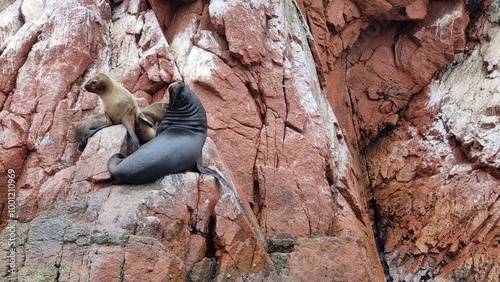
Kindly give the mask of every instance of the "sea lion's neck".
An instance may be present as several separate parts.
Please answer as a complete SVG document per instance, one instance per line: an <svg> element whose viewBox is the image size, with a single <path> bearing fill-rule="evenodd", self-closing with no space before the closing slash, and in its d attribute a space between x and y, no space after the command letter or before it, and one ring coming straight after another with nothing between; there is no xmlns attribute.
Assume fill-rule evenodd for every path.
<svg viewBox="0 0 500 282"><path fill-rule="evenodd" d="M111 95L111 92L106 92L100 95L99 95L104 105L112 105L114 100L117 98L112 96L114 95Z"/></svg>
<svg viewBox="0 0 500 282"><path fill-rule="evenodd" d="M183 130L193 132L202 133L206 134L207 128L207 121L206 114L205 110L199 101L198 103L191 103L184 107L180 108L173 108L167 111L167 112L157 131L157 135L166 130L176 130L174 131Z"/></svg>
<svg viewBox="0 0 500 282"><path fill-rule="evenodd" d="M109 104L113 103L115 99L117 99L115 91L117 85L110 80L103 82L106 86L98 93L103 102Z"/></svg>

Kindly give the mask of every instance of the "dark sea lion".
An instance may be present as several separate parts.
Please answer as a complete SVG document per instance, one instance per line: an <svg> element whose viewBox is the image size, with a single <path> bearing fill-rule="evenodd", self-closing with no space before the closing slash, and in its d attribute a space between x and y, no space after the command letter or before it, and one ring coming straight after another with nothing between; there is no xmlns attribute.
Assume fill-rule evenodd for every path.
<svg viewBox="0 0 500 282"><path fill-rule="evenodd" d="M141 184L151 182L167 175L186 171L194 168L203 173L210 174L217 178L221 183L230 188L228 182L216 171L202 166L202 149L207 136L207 123L206 112L200 101L192 91L184 86L184 82L175 82L169 86L169 102L167 112L156 132L156 137L142 146L132 154L125 158L122 154L115 154L108 160L108 170L114 179L114 184Z"/></svg>
<svg viewBox="0 0 500 282"><path fill-rule="evenodd" d="M78 144L78 150L83 151L87 144L89 138L93 136L97 131L103 128L106 124L106 117L104 113L99 113L99 114L88 116L84 118L75 124L76 133L76 137Z"/></svg>
<svg viewBox="0 0 500 282"><path fill-rule="evenodd" d="M84 86L85 90L99 95L103 103L103 107L106 118L106 123L100 128L96 129L96 131L112 125L121 124L125 127L135 147L140 147L139 140L135 132L135 124L140 114L140 110L136 101L128 90L107 75L100 72L99 74L93 75Z"/></svg>

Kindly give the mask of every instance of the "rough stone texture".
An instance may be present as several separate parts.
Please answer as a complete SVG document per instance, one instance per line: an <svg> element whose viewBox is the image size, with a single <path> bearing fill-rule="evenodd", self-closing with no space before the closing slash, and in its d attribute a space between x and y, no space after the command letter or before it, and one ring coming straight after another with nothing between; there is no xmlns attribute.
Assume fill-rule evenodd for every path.
<svg viewBox="0 0 500 282"><path fill-rule="evenodd" d="M500 117L496 109L499 103L498 85L500 81L494 70L498 57L498 49L494 47L500 39L500 28L496 25L487 24L487 34L489 40L466 56L458 54L451 66L440 80L432 82L429 87L412 99L400 126L388 136L379 140L368 150L369 168L377 209L380 214L379 228L384 246L385 258L389 266L390 277L397 281L420 281L424 280L447 281L496 281L500 276L500 248L498 244L500 233L500 182L499 177L500 153Z"/></svg>
<svg viewBox="0 0 500 282"><path fill-rule="evenodd" d="M8 181L7 169L16 171L16 276L8 275L6 256L2 255L0 270L3 280L36 281L355 281L493 281L499 277L499 127L500 97L497 93L500 29L496 23L498 2L466 1L392 0L363 1L359 0L150 1L46 0L12 0L0 2L0 188ZM99 98L80 89L84 81L95 72L107 72L131 91L141 107L164 99L168 83L180 78L199 96L207 111L209 134L204 150L205 165L220 170L235 190L219 186L212 177L192 172L171 175L149 184L137 186L112 186L105 166L110 155L127 149L125 130L120 125L104 129L91 138L84 152L78 153L73 123L88 115L102 111ZM6 190L0 191L2 252L8 253L9 228Z"/></svg>
<svg viewBox="0 0 500 282"><path fill-rule="evenodd" d="M348 56L348 65L347 84L352 94L353 106L360 129L360 146L366 147L382 132L395 126L399 118L399 112L406 107L411 96L421 91L429 82L436 72L445 66L453 57L456 52L461 52L465 47L465 31L468 21L464 3L457 1L448 1L444 2L432 2L427 16L416 25L410 26L406 23L376 22L372 23L360 37L353 49ZM410 29L405 33L401 33L402 29Z"/></svg>

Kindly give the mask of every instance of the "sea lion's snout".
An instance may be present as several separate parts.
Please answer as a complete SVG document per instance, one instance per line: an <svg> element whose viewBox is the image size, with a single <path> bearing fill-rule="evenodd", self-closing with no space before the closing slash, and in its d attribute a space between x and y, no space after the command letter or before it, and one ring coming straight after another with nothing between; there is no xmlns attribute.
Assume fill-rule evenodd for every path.
<svg viewBox="0 0 500 282"><path fill-rule="evenodd" d="M89 92L93 92L92 89L92 85L91 87L90 81L88 82L84 85L84 89Z"/></svg>
<svg viewBox="0 0 500 282"><path fill-rule="evenodd" d="M169 98L169 108L173 107L173 104L174 106L176 100L184 87L184 82L182 81L178 81L171 83L168 88Z"/></svg>
<svg viewBox="0 0 500 282"><path fill-rule="evenodd" d="M168 86L168 91L169 95L171 95L180 92L180 91L184 86L184 82L182 81L176 81L172 83Z"/></svg>

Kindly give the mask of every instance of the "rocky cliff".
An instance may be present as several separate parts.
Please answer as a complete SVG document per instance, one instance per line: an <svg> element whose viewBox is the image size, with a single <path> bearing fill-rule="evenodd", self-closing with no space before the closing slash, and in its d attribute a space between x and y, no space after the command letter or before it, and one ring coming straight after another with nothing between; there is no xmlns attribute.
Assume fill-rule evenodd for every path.
<svg viewBox="0 0 500 282"><path fill-rule="evenodd" d="M499 4L495 1L362 0L255 0L251 1L197 0L104 1L90 0L8 0L0 3L0 161L2 250L0 269L4 280L21 281L479 281L494 281L500 277L500 104L498 63L500 56ZM203 151L205 165L221 171L235 189L220 186L211 176L190 172L172 175L146 185L111 185L106 167L108 157L127 146L125 129L120 125L104 129L91 138L85 151L78 152L73 123L103 110L98 96L83 90L82 84L95 72L105 72L124 85L142 106L168 99L167 85L180 78L197 94L207 110L209 137Z"/></svg>

